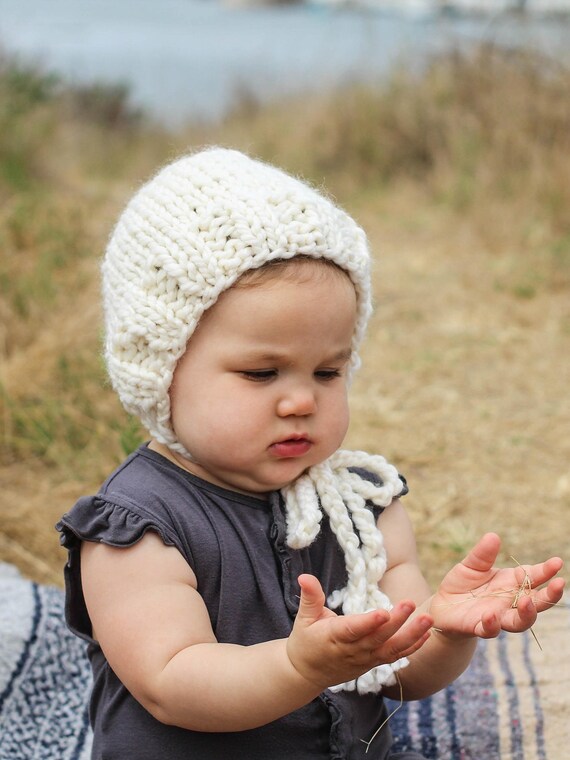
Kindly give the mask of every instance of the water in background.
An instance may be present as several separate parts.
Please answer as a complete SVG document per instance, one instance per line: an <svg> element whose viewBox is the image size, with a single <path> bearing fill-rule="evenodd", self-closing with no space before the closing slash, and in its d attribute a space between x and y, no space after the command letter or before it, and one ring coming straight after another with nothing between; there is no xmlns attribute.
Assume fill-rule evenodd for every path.
<svg viewBox="0 0 570 760"><path fill-rule="evenodd" d="M128 84L135 104L141 105L165 125L178 126L182 121L216 120L230 109L240 94L247 93L263 101L303 91L314 92L353 80L379 78L398 60L415 64L441 48L483 38L507 44L525 44L562 55L570 49L570 23L559 20L531 17L527 19L499 14L482 17L443 17L429 12L428 3L411 3L415 13L398 13L376 8L341 8L319 4L260 7L229 7L212 0L0 0L0 48L37 62L78 83L104 82Z"/></svg>

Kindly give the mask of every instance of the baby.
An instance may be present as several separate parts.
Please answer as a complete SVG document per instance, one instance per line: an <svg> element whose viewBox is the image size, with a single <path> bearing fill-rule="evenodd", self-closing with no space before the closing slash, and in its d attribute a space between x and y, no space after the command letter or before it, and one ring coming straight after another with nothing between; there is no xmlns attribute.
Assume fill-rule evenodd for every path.
<svg viewBox="0 0 570 760"><path fill-rule="evenodd" d="M400 499L407 491L406 483L384 458L340 449L349 421L347 392L370 311L370 257L365 235L355 222L323 195L277 169L230 150L210 149L169 164L134 196L114 229L103 264L106 358L110 378L126 409L140 418L152 436L109 477L97 495L81 499L57 526L70 555L66 570L68 624L86 640L95 678L91 709L95 759L290 760L421 758L415 753L392 754L389 726L374 734L386 718L383 697L420 699L450 684L469 664L477 638L529 629L539 613L562 598L559 558L525 568L496 569L500 538L490 532L450 571L432 596L420 570L412 528ZM513 595L494 593L519 586L527 572L534 588L512 608Z"/></svg>

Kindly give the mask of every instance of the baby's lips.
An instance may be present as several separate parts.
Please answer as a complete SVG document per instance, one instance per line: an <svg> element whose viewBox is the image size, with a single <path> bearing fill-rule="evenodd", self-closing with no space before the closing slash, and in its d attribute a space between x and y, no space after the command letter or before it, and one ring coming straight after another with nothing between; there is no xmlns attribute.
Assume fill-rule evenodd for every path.
<svg viewBox="0 0 570 760"><path fill-rule="evenodd" d="M274 443L270 446L270 450L277 456L281 458L293 458L301 456L307 453L311 449L313 444L309 438L305 437L299 437L295 436Z"/></svg>

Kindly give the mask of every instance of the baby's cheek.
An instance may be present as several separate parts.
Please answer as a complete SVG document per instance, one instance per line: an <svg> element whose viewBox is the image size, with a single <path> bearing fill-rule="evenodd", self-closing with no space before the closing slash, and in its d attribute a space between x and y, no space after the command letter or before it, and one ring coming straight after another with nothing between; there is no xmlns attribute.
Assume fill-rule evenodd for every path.
<svg viewBox="0 0 570 760"><path fill-rule="evenodd" d="M346 405L341 405L329 415L329 432L328 430L329 445L332 449L331 453L339 447L347 432L349 425L349 413Z"/></svg>
<svg viewBox="0 0 570 760"><path fill-rule="evenodd" d="M344 435L348 428L350 420L350 412L348 402L346 395L342 395L344 396L339 400L336 418L338 422L338 428L342 435Z"/></svg>

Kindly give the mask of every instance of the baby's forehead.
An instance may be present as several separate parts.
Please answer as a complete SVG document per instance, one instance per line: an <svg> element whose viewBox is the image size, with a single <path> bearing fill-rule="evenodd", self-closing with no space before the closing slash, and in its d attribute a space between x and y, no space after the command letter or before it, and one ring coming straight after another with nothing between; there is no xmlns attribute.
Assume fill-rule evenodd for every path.
<svg viewBox="0 0 570 760"><path fill-rule="evenodd" d="M186 345L186 352L207 362L237 358L246 364L273 363L281 366L300 365L310 356L319 364L325 361L343 364L351 360L356 347L357 300L355 288L346 276L330 272L323 278L299 282L292 280L276 280L250 287L232 287L223 292L215 303L204 313L200 322Z"/></svg>
<svg viewBox="0 0 570 760"><path fill-rule="evenodd" d="M295 303L298 320L304 311L313 307L315 302L325 304L331 303L344 306L353 313L355 320L358 307L358 295L355 285L349 275L340 267L317 260L303 262L294 260L283 262L284 266L267 265L255 270L251 270L237 280L232 286L221 292L216 301L203 311L197 326L212 318L211 314L234 311L234 318L239 322L239 316L243 313L257 312L257 318L262 319L262 312L266 313L272 311L277 301L287 308L290 303ZM233 305L231 310L227 308L229 304Z"/></svg>
<svg viewBox="0 0 570 760"><path fill-rule="evenodd" d="M352 283L351 275L331 259L301 255L292 257L272 260L257 268L250 269L240 276L233 287L242 288L254 287L262 285L283 282L300 282L319 281L330 277L344 279Z"/></svg>

